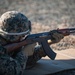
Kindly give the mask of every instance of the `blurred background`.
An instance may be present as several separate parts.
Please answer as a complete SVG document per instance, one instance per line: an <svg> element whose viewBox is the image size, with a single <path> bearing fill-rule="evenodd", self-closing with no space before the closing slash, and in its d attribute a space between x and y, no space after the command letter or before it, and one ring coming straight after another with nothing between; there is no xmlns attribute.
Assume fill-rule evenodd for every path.
<svg viewBox="0 0 75 75"><path fill-rule="evenodd" d="M70 28L70 27L74 28L75 26L75 0L0 0L0 17L4 12L14 10L19 11L21 12L29 18L30 21L31 19L32 25L32 33L38 33L46 31L48 31L59 28ZM66 37L58 43L56 44L51 45L51 47L55 50L64 50L70 48L75 48L75 35L71 35Z"/></svg>

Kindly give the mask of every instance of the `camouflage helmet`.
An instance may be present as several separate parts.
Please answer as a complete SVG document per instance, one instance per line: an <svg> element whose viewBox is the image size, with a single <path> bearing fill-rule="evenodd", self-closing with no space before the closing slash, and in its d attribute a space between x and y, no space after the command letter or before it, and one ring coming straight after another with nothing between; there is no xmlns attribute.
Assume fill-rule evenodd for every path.
<svg viewBox="0 0 75 75"><path fill-rule="evenodd" d="M13 41L17 40L19 37L19 36L23 36L29 33L31 29L30 22L26 16L21 13L17 11L7 11L9 12L5 12L0 18L0 35L2 35L2 37L8 40Z"/></svg>

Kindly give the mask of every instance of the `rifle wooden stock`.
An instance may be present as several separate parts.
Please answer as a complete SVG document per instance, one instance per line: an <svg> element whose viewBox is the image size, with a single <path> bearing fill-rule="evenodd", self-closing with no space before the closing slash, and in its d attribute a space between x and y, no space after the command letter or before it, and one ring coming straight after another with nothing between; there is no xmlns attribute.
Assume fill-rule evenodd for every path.
<svg viewBox="0 0 75 75"><path fill-rule="evenodd" d="M15 43L9 44L4 46L4 48L6 48L8 53L15 51L19 48L28 44L29 43L25 40L17 43Z"/></svg>

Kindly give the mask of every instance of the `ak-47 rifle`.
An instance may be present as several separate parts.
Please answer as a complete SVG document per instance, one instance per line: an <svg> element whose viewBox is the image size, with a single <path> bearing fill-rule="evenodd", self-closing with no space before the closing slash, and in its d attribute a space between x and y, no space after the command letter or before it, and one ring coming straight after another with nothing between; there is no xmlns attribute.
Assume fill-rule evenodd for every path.
<svg viewBox="0 0 75 75"><path fill-rule="evenodd" d="M7 50L9 52L15 51L19 48L23 46L25 46L29 44L31 44L37 42L42 45L43 49L47 56L53 60L55 59L56 55L56 53L51 49L49 43L48 45L48 40L52 39L52 38L51 34L52 36L51 31L48 32L44 32L42 33L32 34L28 35L23 41L15 43L9 44L4 46ZM65 36L67 36L71 34L71 33L75 33L75 28L67 28L65 29L61 29L53 30L53 31L63 34Z"/></svg>

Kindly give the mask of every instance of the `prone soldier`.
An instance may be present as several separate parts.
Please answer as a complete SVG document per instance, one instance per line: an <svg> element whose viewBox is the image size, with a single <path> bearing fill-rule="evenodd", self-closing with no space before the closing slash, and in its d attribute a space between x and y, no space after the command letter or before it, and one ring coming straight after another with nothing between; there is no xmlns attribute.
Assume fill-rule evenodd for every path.
<svg viewBox="0 0 75 75"><path fill-rule="evenodd" d="M3 75L22 75L26 68L27 69L28 69L34 66L34 63L35 65L37 61L41 59L41 58L46 56L46 54L45 54L41 45L36 46L35 42L34 44L27 45L20 48L14 52L8 53L7 49L3 47L5 46L3 45L9 44L13 42L19 42L23 40L23 38L24 40L26 36L30 34L31 30L31 24L27 17L23 14L17 11L7 11L9 12L5 12L0 18L0 74ZM52 40L56 43L58 42L64 37L63 35L59 33L53 32L53 35L52 35L55 39L56 40Z"/></svg>

